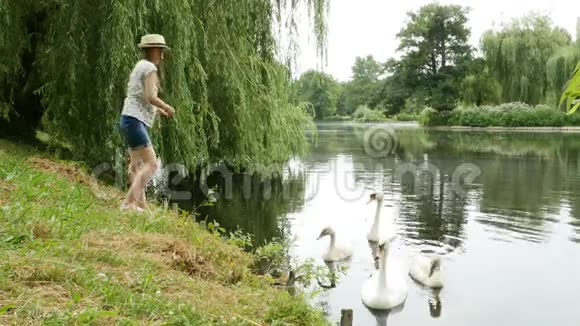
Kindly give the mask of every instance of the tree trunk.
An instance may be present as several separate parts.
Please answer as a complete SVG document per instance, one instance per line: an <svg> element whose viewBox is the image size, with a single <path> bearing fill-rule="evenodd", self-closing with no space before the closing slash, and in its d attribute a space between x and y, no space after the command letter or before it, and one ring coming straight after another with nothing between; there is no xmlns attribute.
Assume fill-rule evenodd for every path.
<svg viewBox="0 0 580 326"><path fill-rule="evenodd" d="M442 42L441 51L441 68L445 68L446 66L446 49L446 42L444 41Z"/></svg>
<svg viewBox="0 0 580 326"><path fill-rule="evenodd" d="M434 51L431 54L431 69L433 73L433 75L436 75L437 73L437 64L436 55Z"/></svg>

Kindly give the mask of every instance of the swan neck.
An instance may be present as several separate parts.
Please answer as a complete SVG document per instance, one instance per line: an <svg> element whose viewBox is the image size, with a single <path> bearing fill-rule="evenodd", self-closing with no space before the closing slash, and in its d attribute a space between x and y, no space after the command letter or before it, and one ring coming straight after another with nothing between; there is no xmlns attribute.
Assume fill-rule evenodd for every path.
<svg viewBox="0 0 580 326"><path fill-rule="evenodd" d="M378 200L377 202L377 206L375 216L374 224L377 225L380 223L380 218L383 204L383 200Z"/></svg>
<svg viewBox="0 0 580 326"><path fill-rule="evenodd" d="M331 234L330 237L331 241L330 239L330 248L334 248L335 246L336 240L336 236L333 234Z"/></svg>

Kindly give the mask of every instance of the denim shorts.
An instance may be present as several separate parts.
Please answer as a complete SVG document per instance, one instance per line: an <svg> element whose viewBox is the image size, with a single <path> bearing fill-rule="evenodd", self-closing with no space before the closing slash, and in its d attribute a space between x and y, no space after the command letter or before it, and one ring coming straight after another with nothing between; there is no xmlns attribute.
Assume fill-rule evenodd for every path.
<svg viewBox="0 0 580 326"><path fill-rule="evenodd" d="M148 134L148 129L146 125L141 121L133 117L125 115L122 115L120 119L120 127L127 144L131 149L136 150L140 149L145 148L151 145L151 141Z"/></svg>

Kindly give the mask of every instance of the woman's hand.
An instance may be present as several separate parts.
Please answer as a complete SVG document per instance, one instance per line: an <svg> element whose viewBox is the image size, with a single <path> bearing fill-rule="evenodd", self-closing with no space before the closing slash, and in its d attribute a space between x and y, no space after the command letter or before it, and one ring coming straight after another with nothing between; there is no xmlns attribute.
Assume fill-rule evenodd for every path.
<svg viewBox="0 0 580 326"><path fill-rule="evenodd" d="M168 105L164 108L165 116L169 118L170 118L174 117L175 113L175 109L172 107Z"/></svg>
<svg viewBox="0 0 580 326"><path fill-rule="evenodd" d="M172 118L175 114L175 109L172 107L168 105L167 105L163 108L161 108L157 107L157 113L167 118Z"/></svg>

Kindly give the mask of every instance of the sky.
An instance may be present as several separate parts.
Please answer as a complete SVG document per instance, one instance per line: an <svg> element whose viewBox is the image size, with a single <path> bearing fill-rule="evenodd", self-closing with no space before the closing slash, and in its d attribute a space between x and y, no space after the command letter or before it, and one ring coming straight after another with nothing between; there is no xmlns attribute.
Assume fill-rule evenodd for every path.
<svg viewBox="0 0 580 326"><path fill-rule="evenodd" d="M300 73L310 69L322 70L333 75L337 79L343 81L349 80L351 76L351 68L357 56L365 56L371 54L380 62L396 55L397 42L396 35L407 21L406 12L416 10L423 5L433 2L432 0L330 0L331 4L328 20L329 25L328 42L328 65L321 65L316 53L312 34L308 29L308 24L304 23L301 31L300 52L298 59L298 69ZM453 1L438 1L442 4L455 4L470 7L469 24L472 33L470 42L473 46L478 47L481 36L485 31L513 18L519 17L531 11L549 15L555 24L566 29L575 37L577 20L580 15L580 2L568 0L527 0L523 1L507 0L457 0Z"/></svg>

